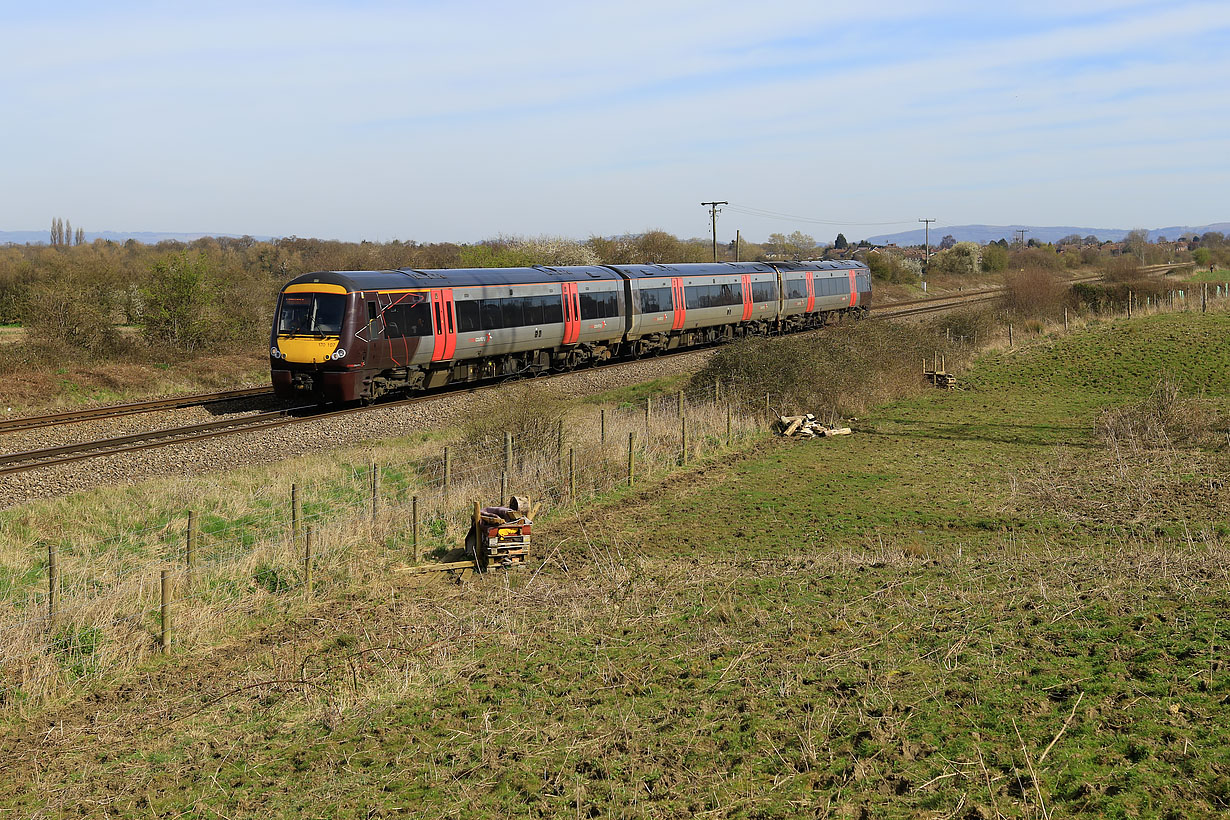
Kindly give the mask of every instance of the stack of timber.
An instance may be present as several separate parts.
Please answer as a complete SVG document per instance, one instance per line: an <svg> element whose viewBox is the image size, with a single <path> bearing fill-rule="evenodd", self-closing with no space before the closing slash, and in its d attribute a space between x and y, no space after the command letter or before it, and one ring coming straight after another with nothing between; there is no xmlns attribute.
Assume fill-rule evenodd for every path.
<svg viewBox="0 0 1230 820"><path fill-rule="evenodd" d="M946 358L937 354L934 358L929 370L927 360L923 359L923 372L924 378L938 388L952 390L958 387L956 374L946 372Z"/></svg>
<svg viewBox="0 0 1230 820"><path fill-rule="evenodd" d="M786 437L801 438L817 438L851 434L852 430L848 427L833 427L827 426L817 421L814 415L809 413L801 416L780 416L775 425L775 431Z"/></svg>

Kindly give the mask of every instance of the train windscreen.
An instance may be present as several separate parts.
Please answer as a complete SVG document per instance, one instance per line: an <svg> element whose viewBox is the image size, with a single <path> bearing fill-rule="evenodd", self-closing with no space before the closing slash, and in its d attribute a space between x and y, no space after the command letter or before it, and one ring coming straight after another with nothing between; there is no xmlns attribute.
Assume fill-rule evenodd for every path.
<svg viewBox="0 0 1230 820"><path fill-rule="evenodd" d="M279 335L298 335L333 336L340 335L342 321L346 304L346 296L338 294L310 293L285 293L283 297L279 316L278 331Z"/></svg>

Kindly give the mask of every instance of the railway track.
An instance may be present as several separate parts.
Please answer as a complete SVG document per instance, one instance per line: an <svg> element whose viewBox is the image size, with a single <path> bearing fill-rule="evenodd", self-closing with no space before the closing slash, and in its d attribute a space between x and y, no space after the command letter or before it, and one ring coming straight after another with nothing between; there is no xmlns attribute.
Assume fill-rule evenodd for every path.
<svg viewBox="0 0 1230 820"><path fill-rule="evenodd" d="M239 389L117 405L36 416L0 420L0 434L12 432L27 431L78 422L88 421L167 410L209 405L236 399L272 395L272 390L267 387L259 388Z"/></svg>
<svg viewBox="0 0 1230 820"><path fill-rule="evenodd" d="M0 475L9 475L97 458L169 446L234 434L265 430L363 412L372 409L411 405L454 392L476 392L496 388L510 380L504 378L486 383L456 385L429 394L378 402L373 405L326 409L311 405L264 412L241 418L232 418L180 427L175 427L93 441L0 455ZM15 419L0 425L0 432L35 429L56 424L208 404L237 398L270 394L266 387L124 405L23 419ZM885 319L928 314L998 299L999 290L984 290L961 295L909 302L873 309L872 317ZM689 348L664 354L677 355L693 352L701 348ZM545 377L558 378L576 371L569 371Z"/></svg>

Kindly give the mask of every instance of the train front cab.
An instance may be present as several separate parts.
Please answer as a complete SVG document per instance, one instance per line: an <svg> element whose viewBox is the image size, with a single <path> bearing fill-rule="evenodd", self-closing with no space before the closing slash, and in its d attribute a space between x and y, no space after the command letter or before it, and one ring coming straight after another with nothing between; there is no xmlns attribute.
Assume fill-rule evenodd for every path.
<svg viewBox="0 0 1230 820"><path fill-rule="evenodd" d="M334 401L353 401L361 395L363 375L359 370L366 357L366 344L354 337L354 315L358 307L358 299L344 285L312 282L287 285L281 294L270 349L271 382L277 397L289 400Z"/></svg>

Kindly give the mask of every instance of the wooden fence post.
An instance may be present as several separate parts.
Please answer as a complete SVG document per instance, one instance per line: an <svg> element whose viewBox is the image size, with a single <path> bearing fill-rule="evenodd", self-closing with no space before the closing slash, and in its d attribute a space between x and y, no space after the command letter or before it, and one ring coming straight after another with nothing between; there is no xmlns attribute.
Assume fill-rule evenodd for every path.
<svg viewBox="0 0 1230 820"><path fill-rule="evenodd" d="M292 537L293 541L297 542L300 534L300 524L301 512L300 501L296 484L292 484L291 489L291 507L292 529Z"/></svg>
<svg viewBox="0 0 1230 820"><path fill-rule="evenodd" d="M678 416L682 419L684 412L684 391L680 389L677 393L677 406Z"/></svg>
<svg viewBox="0 0 1230 820"><path fill-rule="evenodd" d="M503 471L506 477L511 475L513 456L513 436L511 432L505 431L504 436L504 466Z"/></svg>
<svg viewBox="0 0 1230 820"><path fill-rule="evenodd" d="M473 523L475 542L475 560L478 571L483 572L486 570L488 564L486 539L482 537L482 531L481 504L478 500L473 503Z"/></svg>
<svg viewBox="0 0 1230 820"><path fill-rule="evenodd" d="M568 471L569 493L570 498L575 499L576 493L575 468L575 448L570 446L568 454Z"/></svg>
<svg viewBox="0 0 1230 820"><path fill-rule="evenodd" d="M1010 349L1013 345L1013 326L1009 321L1008 326L1008 340Z"/></svg>
<svg viewBox="0 0 1230 820"><path fill-rule="evenodd" d="M720 399L720 384L716 379L713 385L713 402L716 406Z"/></svg>
<svg viewBox="0 0 1230 820"><path fill-rule="evenodd" d="M172 601L171 578L170 570L163 568L160 573L160 652L165 653L169 652L172 641L172 618L171 607Z"/></svg>
<svg viewBox="0 0 1230 820"><path fill-rule="evenodd" d="M412 559L416 564L419 560L419 516L418 507L419 499L417 495L412 496Z"/></svg>
<svg viewBox="0 0 1230 820"><path fill-rule="evenodd" d="M445 446L443 452L443 493L446 507L451 487L451 452L449 447Z"/></svg>
<svg viewBox="0 0 1230 820"><path fill-rule="evenodd" d="M1132 318L1133 300L1134 296L1133 292L1129 290L1128 292L1127 307L1127 317Z"/></svg>
<svg viewBox="0 0 1230 820"><path fill-rule="evenodd" d="M371 464L370 473L371 499L371 515L374 522L376 519L379 507L379 490L380 474L378 464L374 460Z"/></svg>
<svg viewBox="0 0 1230 820"><path fill-rule="evenodd" d="M58 562L58 549L54 543L48 543L48 619L50 628L55 619L59 608L59 590L60 584Z"/></svg>
<svg viewBox="0 0 1230 820"><path fill-rule="evenodd" d="M629 488L634 487L634 454L635 432L629 432L628 439L627 466L627 479Z"/></svg>
<svg viewBox="0 0 1230 820"><path fill-rule="evenodd" d="M1207 283L1202 283L1202 313L1207 312L1208 292Z"/></svg>
<svg viewBox="0 0 1230 820"><path fill-rule="evenodd" d="M499 505L503 505L509 496L509 481L507 472L501 472Z"/></svg>
<svg viewBox="0 0 1230 820"><path fill-rule="evenodd" d="M1069 326L1068 312L1068 308L1065 306L1063 309L1063 319L1064 329L1065 333L1068 332Z"/></svg>
<svg viewBox="0 0 1230 820"><path fill-rule="evenodd" d="M726 441L729 446L733 439L732 432L732 410L729 402L726 406Z"/></svg>
<svg viewBox="0 0 1230 820"><path fill-rule="evenodd" d="M314 535L314 527L310 525L306 526L303 557L304 575L304 583L305 595L310 598L313 592L312 558Z"/></svg>
<svg viewBox="0 0 1230 820"><path fill-rule="evenodd" d="M195 568L196 527L195 512L190 509L187 513L187 525L185 547L185 562L188 572L192 573Z"/></svg>
<svg viewBox="0 0 1230 820"><path fill-rule="evenodd" d="M652 412L652 397L647 395L645 410L645 426L647 431L649 430Z"/></svg>
<svg viewBox="0 0 1230 820"><path fill-rule="evenodd" d="M600 408L600 445L604 447L606 438L607 426L606 408Z"/></svg>

